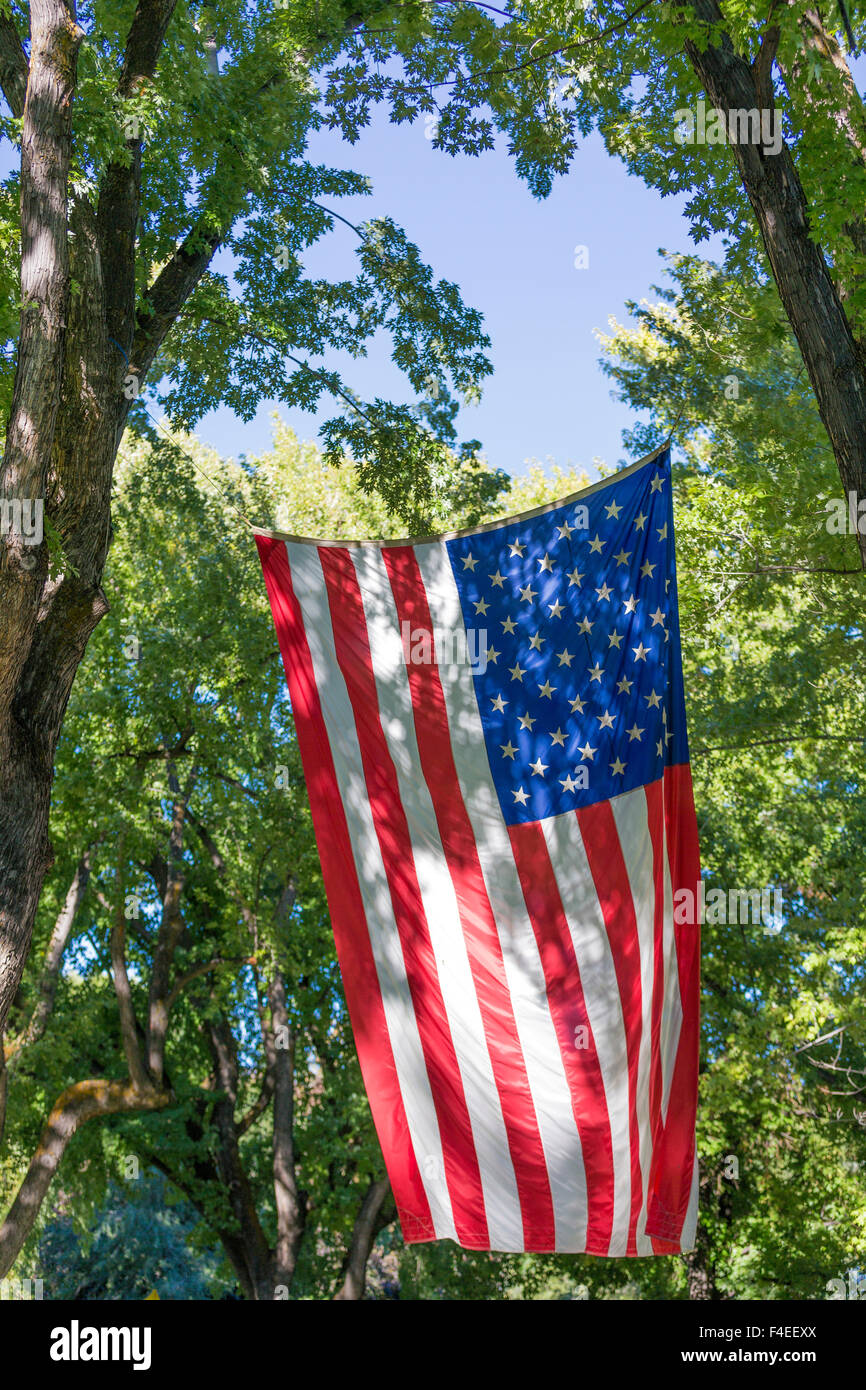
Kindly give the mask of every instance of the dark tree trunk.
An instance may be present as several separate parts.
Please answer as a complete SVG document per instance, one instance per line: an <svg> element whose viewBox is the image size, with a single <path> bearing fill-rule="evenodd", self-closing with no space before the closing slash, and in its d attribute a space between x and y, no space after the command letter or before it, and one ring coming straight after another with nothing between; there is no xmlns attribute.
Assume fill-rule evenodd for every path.
<svg viewBox="0 0 866 1390"><path fill-rule="evenodd" d="M365 1196L353 1229L351 1242L341 1269L341 1282L333 1301L358 1301L364 1299L367 1264L378 1232L396 1218L396 1210L390 1192L390 1185L387 1177L371 1183Z"/></svg>
<svg viewBox="0 0 866 1390"><path fill-rule="evenodd" d="M844 492L866 499L866 362L861 346L856 341L820 247L811 239L806 199L791 153L785 144L776 156L757 144L737 143L731 145L742 180L754 211L784 310L799 344L821 416L835 456ZM688 39L684 48L713 106L725 112L741 109L771 109L774 105L771 74L778 34L769 30L754 66L737 53L726 33L707 47ZM724 22L717 0L691 0L695 14L710 25ZM858 535L862 562L866 567L866 535Z"/></svg>

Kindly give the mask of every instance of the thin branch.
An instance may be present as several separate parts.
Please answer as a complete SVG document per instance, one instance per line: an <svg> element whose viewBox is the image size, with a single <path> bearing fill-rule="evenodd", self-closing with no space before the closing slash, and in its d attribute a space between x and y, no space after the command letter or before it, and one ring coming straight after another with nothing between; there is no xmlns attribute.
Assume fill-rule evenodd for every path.
<svg viewBox="0 0 866 1390"><path fill-rule="evenodd" d="M13 1046L9 1071L14 1070L24 1050L31 1044L43 1036L48 1019L53 1009L57 982L64 953L74 921L81 906L90 876L90 847L78 862L62 908L55 922L46 951L39 983L37 1000L25 1029Z"/></svg>
<svg viewBox="0 0 866 1390"><path fill-rule="evenodd" d="M837 1028L812 1041L795 1048L795 1053L800 1053L821 1044L838 1035L846 1031L847 1025L842 1025Z"/></svg>
<svg viewBox="0 0 866 1390"><path fill-rule="evenodd" d="M149 1090L150 1082L139 1048L137 1025L125 958L125 899L124 895L125 837L121 834L118 856L117 898L110 940L112 975L119 1009L122 1042L131 1081L135 1089L143 1092Z"/></svg>
<svg viewBox="0 0 866 1390"><path fill-rule="evenodd" d="M746 749L764 746L782 744L790 746L795 743L800 742L834 741L852 744L863 743L863 735L857 736L801 733L793 736L782 736L759 740L739 745L723 745L693 749L692 754L701 755L725 751L741 751Z"/></svg>

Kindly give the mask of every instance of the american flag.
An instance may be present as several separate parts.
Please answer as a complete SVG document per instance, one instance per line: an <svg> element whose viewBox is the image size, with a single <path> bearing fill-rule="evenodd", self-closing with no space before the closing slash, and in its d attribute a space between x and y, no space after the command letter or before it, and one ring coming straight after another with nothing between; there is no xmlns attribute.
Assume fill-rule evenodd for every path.
<svg viewBox="0 0 866 1390"><path fill-rule="evenodd" d="M665 449L560 502L464 532L418 541L332 543L257 531L257 542L285 667L352 1027L365 1083L406 1242L450 1238L466 1248L623 1256L673 1253L693 1248L697 1212L698 926L674 921L674 892L699 880L698 844L688 759L678 618L669 451Z"/></svg>

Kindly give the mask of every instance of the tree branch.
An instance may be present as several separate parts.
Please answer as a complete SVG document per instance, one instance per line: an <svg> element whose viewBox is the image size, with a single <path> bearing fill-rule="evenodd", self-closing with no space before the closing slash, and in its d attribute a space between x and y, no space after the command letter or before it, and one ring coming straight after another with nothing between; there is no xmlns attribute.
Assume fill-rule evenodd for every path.
<svg viewBox="0 0 866 1390"><path fill-rule="evenodd" d="M120 77L118 83L118 94L124 98L130 96L141 82L153 75L176 4L176 0L139 0L128 34Z"/></svg>
<svg viewBox="0 0 866 1390"><path fill-rule="evenodd" d="M33 1227L50 1184L70 1140L83 1123L98 1116L139 1111L155 1111L166 1107L171 1101L170 1093L152 1088L142 1092L130 1082L92 1079L74 1083L61 1094L54 1105L28 1169L0 1231L0 1279L7 1274Z"/></svg>
<svg viewBox="0 0 866 1390"><path fill-rule="evenodd" d="M341 1270L342 1282L332 1301L356 1301L364 1298L367 1263L378 1232L394 1220L397 1214L393 1200L387 1201L391 1194L389 1181L386 1177L371 1183L365 1196L354 1224L350 1246Z"/></svg>
<svg viewBox="0 0 866 1390"><path fill-rule="evenodd" d="M113 981L118 1004L123 1048L132 1084L137 1090L146 1091L150 1084L139 1046L137 1026L125 958L125 901L123 876L124 856L124 838L121 834L119 853L119 871L117 882L117 898L110 940L110 949Z"/></svg>
<svg viewBox="0 0 866 1390"><path fill-rule="evenodd" d="M9 1068L11 1074L25 1049L43 1036L48 1019L53 1009L57 982L63 956L73 924L83 900L90 876L90 849L87 849L79 861L67 892L63 907L57 917L46 952L39 983L37 1000L27 1025L20 1038L16 1039L12 1049Z"/></svg>
<svg viewBox="0 0 866 1390"><path fill-rule="evenodd" d="M174 956L185 926L179 905L184 883L182 862L184 821L199 769L194 765L183 791L179 785L173 765L167 757L169 786L174 796L169 844L169 861L166 887L163 898L161 919L154 950L149 996L148 1025L148 1069L156 1084L161 1084L164 1064L164 1053L168 1019L169 980Z"/></svg>
<svg viewBox="0 0 866 1390"><path fill-rule="evenodd" d="M14 117L21 118L24 112L29 71L29 66L14 21L10 15L2 14L0 18L0 89Z"/></svg>

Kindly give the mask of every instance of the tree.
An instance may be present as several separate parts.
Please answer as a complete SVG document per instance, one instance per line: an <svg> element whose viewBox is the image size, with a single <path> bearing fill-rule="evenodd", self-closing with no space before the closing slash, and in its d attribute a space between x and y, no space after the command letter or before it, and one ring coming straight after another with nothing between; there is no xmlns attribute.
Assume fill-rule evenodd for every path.
<svg viewBox="0 0 866 1390"><path fill-rule="evenodd" d="M190 0L33 0L27 7L4 0L0 12L0 84L9 114L0 116L0 134L21 149L20 171L6 182L0 209L3 245L13 250L0 280L0 317L7 338L0 393L7 428L0 480L0 880L0 1032L19 984L43 878L52 857L47 828L55 749L75 675L89 638L109 606L101 580L111 535L111 480L117 449L128 422L141 422L147 384L179 424L192 424L213 405L225 402L247 419L265 396L310 408L329 393L345 408L323 428L332 458L352 450L362 477L414 526L435 512L437 475L455 438L452 390L471 395L489 369L479 315L463 305L456 286L435 279L404 232L385 216L358 229L359 272L354 280L332 285L303 275L298 255L339 217L320 201L370 189L363 177L315 166L303 157L306 133L323 122L313 73L378 6L377 0L330 0L318 6L225 0L207 6ZM394 359L421 400L414 405L359 401L350 385L317 361L335 347L360 355L379 327L392 334ZM44 540L30 545L23 517L44 506ZM234 270L214 268L219 252L230 254Z"/></svg>
<svg viewBox="0 0 866 1390"><path fill-rule="evenodd" d="M694 257L668 257L668 282L655 303L632 304L633 325L615 325L604 342L607 371L633 409L648 418L629 438L633 449L650 448L676 409L681 456L676 472L678 566L692 761L706 888L777 888L783 901L778 920L758 922L708 913L703 935L702 1055L699 1124L701 1211L698 1246L687 1265L690 1298L825 1298L828 1282L862 1266L864 1255L866 1120L862 1099L866 1075L866 1017L861 989L866 926L862 894L864 689L860 658L864 585L854 536L829 529L825 499L834 493L834 463L793 337L771 285L745 273L734 275Z"/></svg>
<svg viewBox="0 0 866 1390"><path fill-rule="evenodd" d="M213 1244L219 1242L243 1297L363 1297L367 1261L377 1232L396 1217L363 1090L340 983L286 688L257 558L242 517L246 513L329 533L393 533L399 521L364 493L352 465L331 466L281 427L273 454L229 466L191 440L183 451L162 441L127 448L118 471L114 510L117 533L106 580L123 597L94 637L87 657L86 683L74 689L58 759L58 786L51 818L59 872L51 877L36 929L44 959L29 972L10 1018L8 1049L8 1212L0 1227L0 1277L33 1237L53 1179L62 1167L66 1203L81 1225L98 1220L107 1185L158 1169L187 1201ZM497 493L502 479L490 469L455 461L436 503L456 524L472 524Z"/></svg>
<svg viewBox="0 0 866 1390"><path fill-rule="evenodd" d="M410 0L384 11L347 38L346 53L329 69L327 94L331 122L350 136L368 119L372 102L389 101L395 121L434 114L437 146L450 153L477 153L492 146L497 129L506 136L518 172L538 197L547 194L554 177L574 167L578 138L597 125L609 149L662 194L687 191L695 240L719 230L730 244L730 265L756 267L772 278L803 358L845 492L866 498L866 234L862 220L866 180L866 114L834 27L842 7L832 6L832 20L810 0L589 0L585 3L455 4L432 6ZM862 38L866 19L861 4L849 4L854 43ZM711 102L707 122L698 119L697 98ZM866 565L865 531L858 536L862 561Z"/></svg>

